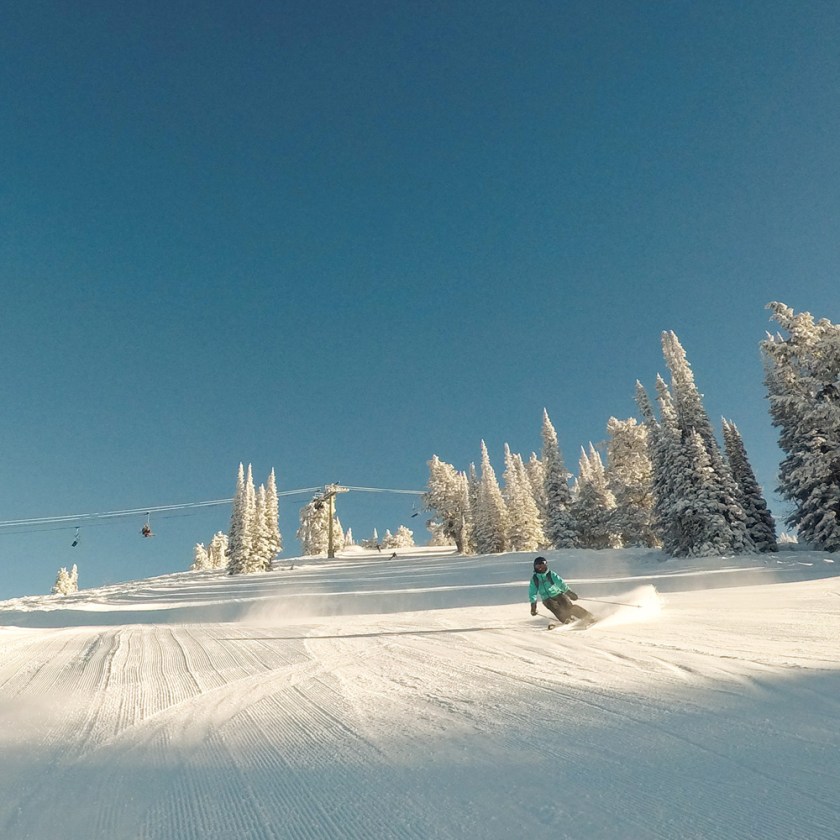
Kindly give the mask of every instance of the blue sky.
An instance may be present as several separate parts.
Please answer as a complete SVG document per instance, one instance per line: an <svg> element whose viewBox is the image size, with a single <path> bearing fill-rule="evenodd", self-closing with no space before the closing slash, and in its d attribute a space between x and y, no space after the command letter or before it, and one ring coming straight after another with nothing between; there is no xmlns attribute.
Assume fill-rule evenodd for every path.
<svg viewBox="0 0 840 840"><path fill-rule="evenodd" d="M252 462L259 482L275 467L281 491L336 481L358 486L423 489L432 453L465 469L485 439L500 473L503 442L526 455L538 448L542 408L549 408L569 466L576 469L579 445L604 439L607 418L633 416L635 379L651 387L663 365L658 334L670 328L682 339L713 420L725 415L737 422L762 483L771 492L780 456L767 413L758 343L769 326L765 303L777 299L835 321L839 318L840 13L834 3L338 3L77 5L46 0L5 8L0 29L0 270L4 316L0 340L5 384L0 423L0 521L228 498L239 461ZM155 540L138 537L143 517L83 528L80 546L70 549L74 529L0 530L0 597L48 591L59 566L78 562L82 587L184 569L194 543L227 528L227 508L155 519ZM355 493L341 497L339 515L358 537L406 523L426 537L407 497ZM300 498L284 502L280 523L291 554Z"/></svg>

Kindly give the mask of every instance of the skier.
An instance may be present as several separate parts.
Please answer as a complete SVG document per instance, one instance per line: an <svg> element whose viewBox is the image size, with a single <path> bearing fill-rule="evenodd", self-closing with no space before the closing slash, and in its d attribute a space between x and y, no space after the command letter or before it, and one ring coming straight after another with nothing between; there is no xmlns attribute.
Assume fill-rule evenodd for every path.
<svg viewBox="0 0 840 840"><path fill-rule="evenodd" d="M596 620L592 614L582 607L571 602L578 600L578 595L568 587L564 580L548 568L546 559L542 556L535 558L533 565L534 571L530 584L529 592L532 616L537 615L537 600L538 596L542 599L542 603L555 615L560 623L567 624L576 618L588 624Z"/></svg>

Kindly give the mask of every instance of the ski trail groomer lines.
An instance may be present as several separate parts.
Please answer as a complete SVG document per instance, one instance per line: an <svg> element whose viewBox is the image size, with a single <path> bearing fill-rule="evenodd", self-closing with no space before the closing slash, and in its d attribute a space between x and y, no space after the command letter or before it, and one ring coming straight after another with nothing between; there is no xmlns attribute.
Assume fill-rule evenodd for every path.
<svg viewBox="0 0 840 840"><path fill-rule="evenodd" d="M541 599L544 606L564 624L576 619L589 623L595 621L594 616L581 606L571 603L577 600L578 596L567 585L563 579L547 568L547 560L540 556L534 559L533 568L534 572L530 582L529 593L532 617L537 615L537 597Z"/></svg>

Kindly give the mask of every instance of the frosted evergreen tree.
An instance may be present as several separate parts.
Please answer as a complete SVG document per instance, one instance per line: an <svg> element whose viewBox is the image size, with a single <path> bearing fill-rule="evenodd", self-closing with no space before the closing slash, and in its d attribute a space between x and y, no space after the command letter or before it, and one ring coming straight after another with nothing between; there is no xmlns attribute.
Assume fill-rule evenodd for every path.
<svg viewBox="0 0 840 840"><path fill-rule="evenodd" d="M474 538L477 553L483 554L506 552L508 544L508 512L491 463L485 442L481 440L481 472L478 491L478 507L473 516L474 526Z"/></svg>
<svg viewBox="0 0 840 840"><path fill-rule="evenodd" d="M272 560L282 551L283 546L281 533L279 527L279 503L275 472L272 467L266 485L266 507L265 526L267 530L268 549Z"/></svg>
<svg viewBox="0 0 840 840"><path fill-rule="evenodd" d="M214 569L220 569L225 567L227 563L228 535L223 532L218 531L211 539L207 549L209 568Z"/></svg>
<svg viewBox="0 0 840 840"><path fill-rule="evenodd" d="M520 454L515 454L514 462L519 484L525 497L526 522L533 523L526 526L532 531L532 535L536 548L547 548L548 544L544 529L544 517L537 498L534 492L528 468L524 463ZM544 486L540 484L540 491L544 494Z"/></svg>
<svg viewBox="0 0 840 840"><path fill-rule="evenodd" d="M697 388L692 370L685 352L676 335L673 331L662 332L662 342L663 354L671 376L671 391L678 425L685 439L691 430L697 431L701 436L708 451L712 465L717 460L721 460L720 448L714 434L711 422L702 402L702 396Z"/></svg>
<svg viewBox="0 0 840 840"><path fill-rule="evenodd" d="M304 556L313 556L326 551L326 543L323 532L324 530L322 521L323 515L323 504L316 508L314 499L301 508L299 514L300 525L296 533L297 538L301 544L301 550Z"/></svg>
<svg viewBox="0 0 840 840"><path fill-rule="evenodd" d="M647 431L647 441L648 453L651 464L651 479L652 501L651 524L657 540L662 544L662 531L658 511L662 496L662 486L667 477L665 464L663 463L662 430L655 416L647 392L637 379L635 387L635 398L645 427Z"/></svg>
<svg viewBox="0 0 840 840"><path fill-rule="evenodd" d="M276 553L275 546L274 530L270 524L266 489L264 485L260 485L256 493L255 510L252 531L251 549L247 561L246 572L269 571Z"/></svg>
<svg viewBox="0 0 840 840"><path fill-rule="evenodd" d="M232 575L246 573L252 570L252 557L255 538L256 502L256 491L254 486L252 468L249 464L243 476L243 467L240 463L236 493L234 497L230 531L228 535L228 573Z"/></svg>
<svg viewBox="0 0 840 840"><path fill-rule="evenodd" d="M304 555L313 556L329 553L329 535L330 505L317 496L300 510L300 526L296 535L300 542ZM334 511L333 522L333 547L337 551L343 547L343 532L340 521Z"/></svg>
<svg viewBox="0 0 840 840"><path fill-rule="evenodd" d="M571 490L568 483L569 474L565 467L556 432L545 409L541 433L543 443L542 458L545 486L545 502L544 529L547 543L555 548L570 548L576 546L576 530L570 508L571 504Z"/></svg>
<svg viewBox="0 0 840 840"><path fill-rule="evenodd" d="M681 432L678 426L676 413L669 389L660 375L656 376L657 402L660 412L661 422L647 425L652 440L651 459L654 468L653 483L654 498L653 517L654 528L667 554L673 555L686 542L681 530L681 521L676 512L675 507L680 499L677 487L678 473L687 467Z"/></svg>
<svg viewBox="0 0 840 840"><path fill-rule="evenodd" d="M202 571L210 569L211 567L207 550L203 543L197 543L194 548L193 557L193 562L190 568L193 571Z"/></svg>
<svg viewBox="0 0 840 840"><path fill-rule="evenodd" d="M606 475L600 455L590 442L588 454L582 447L579 465L579 473L575 486L572 501L572 512L577 529L577 544L584 548L602 549L620 547L619 537L611 529L612 512L615 507L615 500L607 484Z"/></svg>
<svg viewBox="0 0 840 840"><path fill-rule="evenodd" d="M675 488L677 496L674 506L674 514L680 523L679 532L682 539L670 552L675 556L713 556L731 553L731 537L723 507L719 501L718 478L713 469L706 444L699 432L691 431L679 452L679 457L684 463L676 475Z"/></svg>
<svg viewBox="0 0 840 840"><path fill-rule="evenodd" d="M394 534L387 529L382 541L382 548L392 550L399 548L414 547L413 532L404 525L400 525Z"/></svg>
<svg viewBox="0 0 840 840"><path fill-rule="evenodd" d="M51 594L56 594L65 595L69 593L69 574L66 567L61 567L58 571L55 582L51 590Z"/></svg>
<svg viewBox="0 0 840 840"><path fill-rule="evenodd" d="M607 446L607 475L608 485L615 498L611 530L619 535L623 546L636 546L657 547L661 544L654 531L652 522L654 498L653 485L653 471L648 442L649 435L647 426L632 418L622 420L612 417L607 422L608 439Z"/></svg>
<svg viewBox="0 0 840 840"><path fill-rule="evenodd" d="M412 547L415 545L412 531L405 525L400 525L394 535L393 539L395 548L407 548Z"/></svg>
<svg viewBox="0 0 840 840"><path fill-rule="evenodd" d="M748 458L742 438L734 423L723 418L723 434L725 451L731 472L740 490L740 501L747 518L747 530L757 550L761 552L774 552L778 550L774 521Z"/></svg>
<svg viewBox="0 0 840 840"><path fill-rule="evenodd" d="M356 544L352 534L352 528L348 528L344 536L344 547L352 546Z"/></svg>
<svg viewBox="0 0 840 840"><path fill-rule="evenodd" d="M505 485L504 496L508 513L508 535L509 551L533 551L544 545L545 539L538 509L532 494L529 480L520 455L511 452L509 446L506 442L504 446L505 468L503 478Z"/></svg>
<svg viewBox="0 0 840 840"><path fill-rule="evenodd" d="M61 567L57 574L56 580L51 590L52 594L69 595L78 591L78 573L77 566L74 564L70 572L65 567Z"/></svg>
<svg viewBox="0 0 840 840"><path fill-rule="evenodd" d="M480 481L475 464L471 462L468 470L465 475L466 489L466 505L468 512L466 534L466 540L465 553L474 555L477 551L476 544L476 525L475 518L479 503Z"/></svg>
<svg viewBox="0 0 840 840"><path fill-rule="evenodd" d="M746 516L737 498L737 488L727 466L724 471L715 466L705 439L697 430L681 428L678 414L669 389L660 376L656 378L661 421L655 432L655 447L652 451L654 468L654 523L666 553L675 556L703 556L716 553L721 554L737 553L754 548L746 530ZM705 454L698 454L698 444Z"/></svg>
<svg viewBox="0 0 840 840"><path fill-rule="evenodd" d="M691 432L695 431L702 437L714 475L711 482L718 495L719 505L728 526L729 552L740 553L756 550L746 528L746 515L739 501L740 491L723 457L715 436L685 353L675 333L669 331L662 334L662 344L665 360L671 374L671 387L678 426L684 446Z"/></svg>
<svg viewBox="0 0 840 840"><path fill-rule="evenodd" d="M250 547L250 524L248 506L248 498L244 466L240 462L238 470L236 486L232 504L232 510L228 534L227 565L228 573L232 575L241 573L243 561Z"/></svg>
<svg viewBox="0 0 840 840"><path fill-rule="evenodd" d="M785 521L806 542L820 550L840 551L840 327L825 319L815 322L809 312L797 314L783 303L774 302L768 305L774 318L788 335L770 335L761 345L765 360L766 377L772 422L780 431L779 444L785 455L780 466L778 489L782 497L793 504L793 510Z"/></svg>
<svg viewBox="0 0 840 840"><path fill-rule="evenodd" d="M475 554L475 528L474 513L471 501L471 489L469 476L463 472L458 472L458 478L460 487L462 508L463 511L461 533L460 532L461 552L464 554Z"/></svg>
<svg viewBox="0 0 840 840"><path fill-rule="evenodd" d="M454 541L444 533L443 526L441 522L434 520L427 520L426 527L430 534L428 542L428 546L440 547L454 545Z"/></svg>
<svg viewBox="0 0 840 840"><path fill-rule="evenodd" d="M427 490L423 498L426 509L434 512L439 520L446 538L454 542L459 553L465 553L465 537L468 537L468 524L472 518L466 486L466 477L458 472L452 465L442 461L436 454L429 463L430 476Z"/></svg>

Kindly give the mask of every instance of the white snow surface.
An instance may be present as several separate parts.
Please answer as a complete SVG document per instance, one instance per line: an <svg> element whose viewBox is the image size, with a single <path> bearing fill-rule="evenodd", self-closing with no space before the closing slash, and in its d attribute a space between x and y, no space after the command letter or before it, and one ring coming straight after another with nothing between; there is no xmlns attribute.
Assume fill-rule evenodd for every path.
<svg viewBox="0 0 840 840"><path fill-rule="evenodd" d="M547 552L553 570L565 578L601 621L587 630L546 630L547 616L530 617L527 593L533 553L462 557L443 549L401 549L397 558L358 551L330 560L285 560L273 572L232 578L221 572L187 572L57 596L21 598L0 603L0 838L7 840L180 840L298 838L632 839L659 838L839 838L840 822L840 561L819 552L782 552L778 556L675 561L645 550Z"/></svg>

